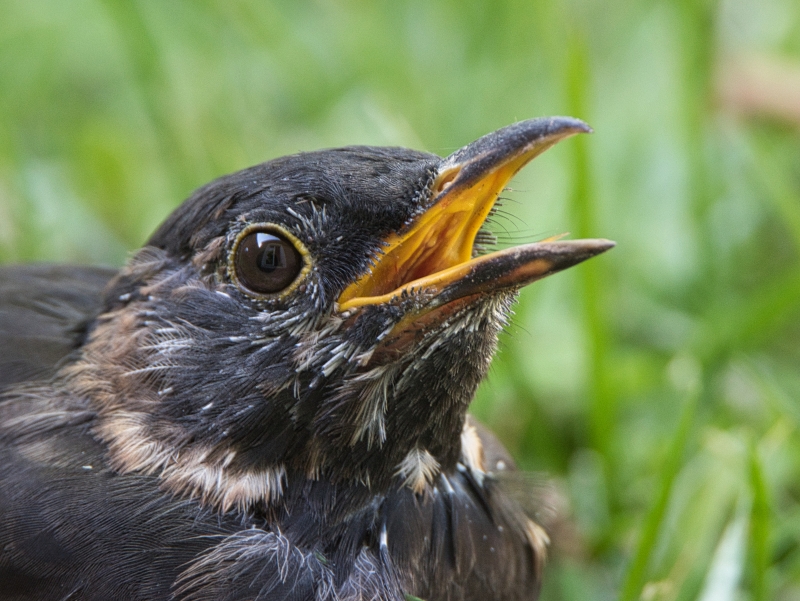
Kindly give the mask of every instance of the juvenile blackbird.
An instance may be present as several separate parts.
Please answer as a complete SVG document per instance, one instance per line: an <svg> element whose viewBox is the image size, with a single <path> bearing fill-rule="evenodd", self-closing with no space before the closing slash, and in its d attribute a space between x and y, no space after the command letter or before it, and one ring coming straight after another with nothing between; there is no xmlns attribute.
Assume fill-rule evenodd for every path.
<svg viewBox="0 0 800 601"><path fill-rule="evenodd" d="M216 600L535 600L548 539L544 530L504 486L503 472L514 467L498 442L467 416L468 405L486 371L518 288L605 251L614 244L606 240L546 241L488 253L492 238L484 226L503 187L525 163L560 140L590 129L577 119L559 117L524 121L487 135L446 158L400 148L351 147L286 156L221 178L198 190L174 212L121 271L49 265L0 269L0 600Z"/></svg>

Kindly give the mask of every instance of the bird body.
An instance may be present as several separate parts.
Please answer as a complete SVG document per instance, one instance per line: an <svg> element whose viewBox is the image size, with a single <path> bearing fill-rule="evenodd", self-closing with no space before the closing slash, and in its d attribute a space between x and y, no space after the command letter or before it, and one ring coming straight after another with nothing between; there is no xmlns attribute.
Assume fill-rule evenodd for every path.
<svg viewBox="0 0 800 601"><path fill-rule="evenodd" d="M446 158L402 149L352 147L284 157L216 180L189 197L121 271L59 266L6 267L0 275L0 600L375 600L535 599L548 535L504 486L503 477L514 465L493 436L467 416L467 407L486 372L518 287L607 250L608 241L544 242L486 254L479 245L490 238L482 227L506 181L531 158L564 137L589 129L574 118L525 121L490 134Z"/></svg>

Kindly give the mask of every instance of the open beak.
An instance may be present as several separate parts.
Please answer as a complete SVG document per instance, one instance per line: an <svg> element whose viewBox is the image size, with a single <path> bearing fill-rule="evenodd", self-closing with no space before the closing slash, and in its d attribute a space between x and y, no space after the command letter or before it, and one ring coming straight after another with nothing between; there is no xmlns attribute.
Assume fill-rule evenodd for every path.
<svg viewBox="0 0 800 601"><path fill-rule="evenodd" d="M565 117L553 117L528 120L495 131L462 148L443 160L432 189L431 204L403 233L391 235L386 241L385 250L370 271L345 289L338 299L339 311L344 312L366 306L386 304L414 295L428 299L427 308L442 307L455 301L501 290L518 288L599 254L614 246L613 242L601 239L562 241L553 239L519 246L475 257L473 250L475 239L501 192L513 176L528 162L558 142L575 134L592 132L581 120Z"/></svg>

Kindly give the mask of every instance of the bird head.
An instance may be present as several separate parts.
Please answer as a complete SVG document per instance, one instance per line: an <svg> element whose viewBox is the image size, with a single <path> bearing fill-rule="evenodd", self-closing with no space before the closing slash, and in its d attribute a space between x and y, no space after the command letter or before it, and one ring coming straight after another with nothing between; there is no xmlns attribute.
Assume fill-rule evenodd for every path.
<svg viewBox="0 0 800 601"><path fill-rule="evenodd" d="M352 147L299 154L278 159L221 178L198 190L172 214L107 288L104 314L99 317L70 376L72 384L93 401L98 413L95 434L107 444L112 464L120 471L158 474L172 492L193 495L220 509L278 502L289 480L321 481L379 491L406 485L421 494L440 470L452 469L465 453L463 437L467 407L487 369L516 293L522 286L605 251L614 244L604 240L546 241L488 253L492 238L484 226L508 180L526 163L561 139L590 129L575 118L548 118L520 122L485 136L445 158L399 148Z"/></svg>

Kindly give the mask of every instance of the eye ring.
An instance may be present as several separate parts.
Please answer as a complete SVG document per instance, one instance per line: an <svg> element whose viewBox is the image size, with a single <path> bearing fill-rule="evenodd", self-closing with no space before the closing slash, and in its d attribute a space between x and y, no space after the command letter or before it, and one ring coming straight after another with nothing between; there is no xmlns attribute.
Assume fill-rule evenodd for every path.
<svg viewBox="0 0 800 601"><path fill-rule="evenodd" d="M303 243L295 236L282 227L272 223L257 223L248 225L237 235L228 257L228 274L233 283L246 294L257 299L277 299L285 297L295 290L307 276L311 269L311 255ZM267 263L268 267L264 265L264 252L269 252ZM274 265L276 261L281 262L279 266Z"/></svg>

